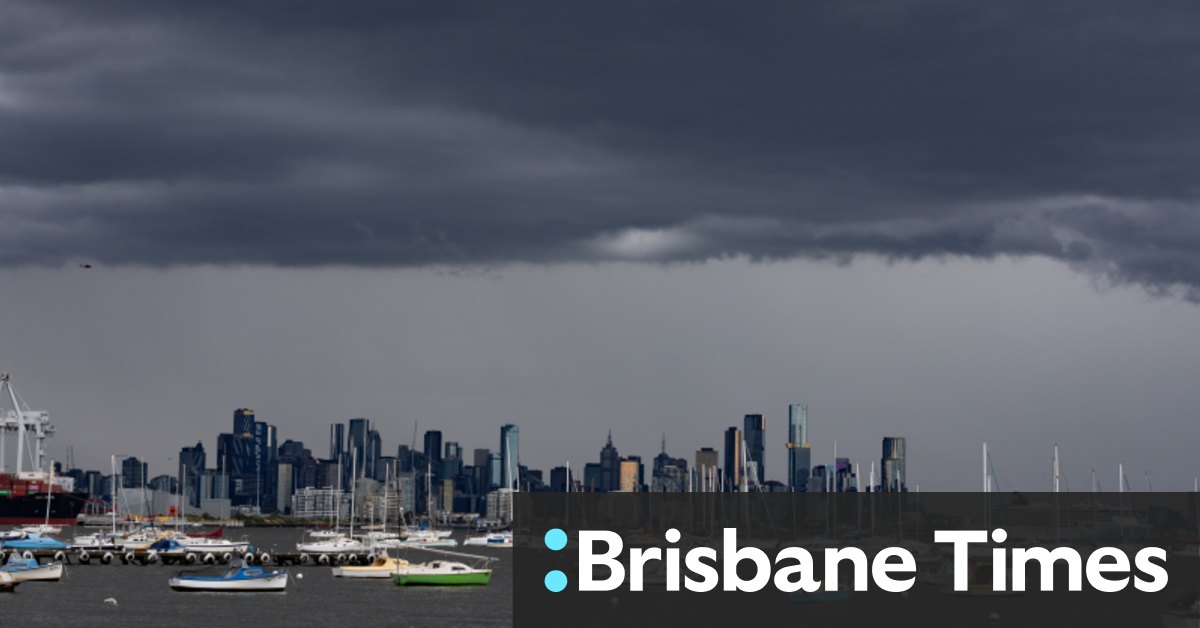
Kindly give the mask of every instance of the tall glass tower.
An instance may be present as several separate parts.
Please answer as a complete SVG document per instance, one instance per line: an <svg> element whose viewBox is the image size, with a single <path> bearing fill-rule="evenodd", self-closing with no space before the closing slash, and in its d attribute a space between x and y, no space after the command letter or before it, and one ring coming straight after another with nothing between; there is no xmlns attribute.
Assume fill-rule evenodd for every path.
<svg viewBox="0 0 1200 628"><path fill-rule="evenodd" d="M882 443L881 480L879 490L885 492L902 492L907 490L906 459L906 439L902 437L884 437Z"/></svg>
<svg viewBox="0 0 1200 628"><path fill-rule="evenodd" d="M747 461L754 466L753 472L755 480L760 487L765 481L765 420L762 414L747 414L744 418L744 434ZM748 468L747 473L752 472Z"/></svg>
<svg viewBox="0 0 1200 628"><path fill-rule="evenodd" d="M788 457L788 484L790 492L806 492L809 478L811 473L811 452L808 437L807 414L807 406L800 404L791 404L788 409L788 439L787 443Z"/></svg>
<svg viewBox="0 0 1200 628"><path fill-rule="evenodd" d="M501 488L516 488L520 464L519 455L519 428L511 423L501 426L500 435L501 472Z"/></svg>

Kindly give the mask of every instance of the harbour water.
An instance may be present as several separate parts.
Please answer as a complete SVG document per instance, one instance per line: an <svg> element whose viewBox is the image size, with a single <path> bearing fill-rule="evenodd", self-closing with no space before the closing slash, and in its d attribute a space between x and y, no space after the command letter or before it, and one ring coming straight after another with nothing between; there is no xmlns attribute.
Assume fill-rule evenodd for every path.
<svg viewBox="0 0 1200 628"><path fill-rule="evenodd" d="M360 580L333 578L330 566L287 566L292 578L285 593L179 593L167 588L169 575L199 566L133 565L68 564L64 578L58 583L22 583L13 594L0 594L0 613L6 626L53 626L57 628L96 628L108 626L185 626L204 621L205 625L270 627L327 625L440 626L507 626L513 624L512 551L472 547L461 550L471 554L497 556L490 585L481 587L399 587L386 580ZM227 531L227 538L239 538L244 534L257 549L292 550L303 532L299 529L247 528ZM438 560L438 554L408 549L400 555L412 561ZM107 598L116 599L116 606L104 603ZM221 566L206 568L218 572Z"/></svg>

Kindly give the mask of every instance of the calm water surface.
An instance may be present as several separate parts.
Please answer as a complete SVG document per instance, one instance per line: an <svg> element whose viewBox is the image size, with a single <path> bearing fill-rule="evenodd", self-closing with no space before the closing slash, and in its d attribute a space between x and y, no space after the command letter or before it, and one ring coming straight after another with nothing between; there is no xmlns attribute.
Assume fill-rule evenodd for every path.
<svg viewBox="0 0 1200 628"><path fill-rule="evenodd" d="M100 564L94 559L90 565L69 564L59 583L22 583L12 594L0 594L0 615L3 626L40 626L94 628L109 626L153 626L184 625L200 621L233 626L334 626L352 623L393 626L508 626L512 624L512 551L471 547L461 551L473 554L497 556L490 585L483 587L399 587L386 580L351 580L333 577L329 567L310 566L288 567L292 578L285 593L178 593L168 588L167 579L177 571L198 567L186 566ZM302 532L298 529L249 528L244 530L229 529L231 539L245 535L257 549L292 551ZM440 556L422 551L409 551L404 557L416 561L436 559ZM116 607L103 603L109 597L117 599Z"/></svg>

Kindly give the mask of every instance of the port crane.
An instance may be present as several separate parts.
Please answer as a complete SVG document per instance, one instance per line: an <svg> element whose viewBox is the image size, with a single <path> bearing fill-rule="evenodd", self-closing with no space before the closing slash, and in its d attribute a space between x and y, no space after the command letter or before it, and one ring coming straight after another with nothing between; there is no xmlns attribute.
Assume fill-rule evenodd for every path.
<svg viewBox="0 0 1200 628"><path fill-rule="evenodd" d="M7 402L12 406L8 408L0 407L0 471L6 471L7 438L10 433L15 433L17 441L15 471L17 477L23 479L41 479L48 476L45 469L45 456L44 445L45 439L55 434L55 429L51 423L47 412L31 410L24 402L13 387L10 373L0 373L0 404Z"/></svg>

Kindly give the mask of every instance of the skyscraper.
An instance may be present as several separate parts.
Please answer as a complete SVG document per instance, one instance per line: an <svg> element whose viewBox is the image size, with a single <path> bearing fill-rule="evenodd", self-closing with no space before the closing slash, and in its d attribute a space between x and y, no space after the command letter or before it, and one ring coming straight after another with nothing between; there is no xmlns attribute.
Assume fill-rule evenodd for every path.
<svg viewBox="0 0 1200 628"><path fill-rule="evenodd" d="M601 450L600 455L601 480L599 490L604 491L615 491L620 489L621 471L620 465L621 461L620 455L612 442L611 430L609 431L606 444Z"/></svg>
<svg viewBox="0 0 1200 628"><path fill-rule="evenodd" d="M905 492L908 479L906 473L906 440L902 437L884 437L882 443L881 475L880 490L884 492Z"/></svg>
<svg viewBox="0 0 1200 628"><path fill-rule="evenodd" d="M148 465L137 458L132 456L123 459L121 465L121 486L124 488L133 488L140 489L147 483L148 477Z"/></svg>
<svg viewBox="0 0 1200 628"><path fill-rule="evenodd" d="M348 474L347 481L343 486L350 486L349 482L363 476L363 470L367 468L368 448L368 433L370 429L369 421L365 418L350 418L349 423L347 443L347 451L343 458L345 465L353 465L353 468L348 467Z"/></svg>
<svg viewBox="0 0 1200 628"><path fill-rule="evenodd" d="M696 452L695 457L694 473L696 477L694 481L694 490L701 491L715 491L720 490L717 481L719 462L719 455L716 449L705 447Z"/></svg>
<svg viewBox="0 0 1200 628"><path fill-rule="evenodd" d="M233 421L233 433L237 435L253 434L254 430L255 416L254 410L246 408L235 409Z"/></svg>
<svg viewBox="0 0 1200 628"><path fill-rule="evenodd" d="M255 506L260 509L273 510L276 501L278 462L277 432L275 426L262 422L256 421L253 425L254 432L255 486Z"/></svg>
<svg viewBox="0 0 1200 628"><path fill-rule="evenodd" d="M189 506L199 507L201 496L200 490L202 473L206 466L206 455L202 443L198 442L194 447L183 447L180 452L178 461L179 465L178 475L181 487Z"/></svg>
<svg viewBox="0 0 1200 628"><path fill-rule="evenodd" d="M762 414L747 414L744 418L744 435L746 451L746 458L749 463L754 463L753 478L760 487L765 481L765 421Z"/></svg>
<svg viewBox="0 0 1200 628"><path fill-rule="evenodd" d="M724 467L725 487L726 491L736 492L740 490L743 470L741 431L736 427L729 427L725 433L725 462Z"/></svg>
<svg viewBox="0 0 1200 628"><path fill-rule="evenodd" d="M505 488L518 488L520 459L519 454L519 430L517 426L512 424L506 424L500 428L501 484Z"/></svg>
<svg viewBox="0 0 1200 628"><path fill-rule="evenodd" d="M439 430L430 430L425 432L424 437L424 453L428 460L432 463L435 468L436 473L439 469L442 458L442 432Z"/></svg>
<svg viewBox="0 0 1200 628"><path fill-rule="evenodd" d="M345 445L344 424L340 423L331 424L330 435L329 460L340 460L345 450Z"/></svg>
<svg viewBox="0 0 1200 628"><path fill-rule="evenodd" d="M788 410L788 487L791 492L806 492L811 464L811 452L808 438L807 409L805 405L797 404L791 404Z"/></svg>

